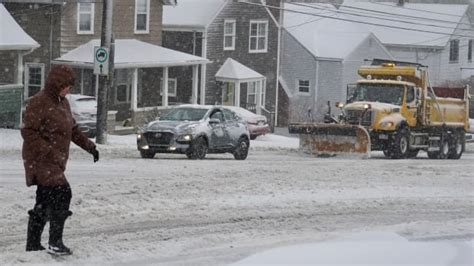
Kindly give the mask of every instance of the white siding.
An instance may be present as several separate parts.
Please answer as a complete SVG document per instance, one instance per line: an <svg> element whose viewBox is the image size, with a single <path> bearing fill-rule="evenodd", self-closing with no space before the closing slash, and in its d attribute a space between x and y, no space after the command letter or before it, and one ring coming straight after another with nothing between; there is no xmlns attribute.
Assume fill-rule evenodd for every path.
<svg viewBox="0 0 474 266"><path fill-rule="evenodd" d="M291 95L289 95L289 122L305 121L309 121L308 115L308 109L314 110L314 102L316 90L316 62L313 56L296 41L291 35L284 31L282 33L283 41L281 59L281 76L288 86ZM309 80L310 84L310 90L309 94L301 94L298 92L297 81L298 79Z"/></svg>
<svg viewBox="0 0 474 266"><path fill-rule="evenodd" d="M441 69L440 76L441 82L446 81L454 81L459 80L463 78L461 74L461 67L473 67L474 65L472 62L468 64L467 55L467 47L469 38L465 37L456 36L452 36L450 40L455 39L459 39L459 58L458 62L449 62L450 43L448 42L443 51L441 55ZM472 26L470 27L471 31L464 30L467 26L464 24L469 24L469 19L465 15L460 24L453 34L457 34L467 36L473 36L474 39L473 28Z"/></svg>

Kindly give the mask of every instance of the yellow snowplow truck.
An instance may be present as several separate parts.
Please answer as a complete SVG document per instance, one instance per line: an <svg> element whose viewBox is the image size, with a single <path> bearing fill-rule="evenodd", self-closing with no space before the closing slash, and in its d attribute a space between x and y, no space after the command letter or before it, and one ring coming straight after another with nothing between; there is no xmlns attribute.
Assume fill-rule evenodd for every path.
<svg viewBox="0 0 474 266"><path fill-rule="evenodd" d="M345 104L335 103L341 110L340 116L326 120L333 123L289 123L289 133L300 133L300 148L310 153L317 154L330 154L350 153L363 154L369 158L371 150L381 150L386 157L396 159L416 157L420 150L426 151L430 159L459 159L463 154L465 147L465 134L469 129L469 91L467 87L457 88L431 87L429 83L426 68L420 65L412 64L396 64L392 62L382 62L375 65L359 67L358 73L363 79L358 81L354 86L348 87L347 100Z"/></svg>

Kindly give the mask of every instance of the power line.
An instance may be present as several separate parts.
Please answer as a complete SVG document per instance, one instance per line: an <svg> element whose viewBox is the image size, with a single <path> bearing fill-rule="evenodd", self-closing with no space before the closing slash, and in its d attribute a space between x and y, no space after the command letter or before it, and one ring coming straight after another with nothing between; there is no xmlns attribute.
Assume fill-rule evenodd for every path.
<svg viewBox="0 0 474 266"><path fill-rule="evenodd" d="M455 17L461 18L462 16L455 15L447 13L437 12L424 10L420 9L410 8L403 6L399 6L386 4L375 2L374 3L374 4L386 6L393 7L410 10L418 11L422 12L435 14L442 15L450 16Z"/></svg>
<svg viewBox="0 0 474 266"><path fill-rule="evenodd" d="M365 15L347 12L346 12L339 10L334 10L334 12L357 17L371 18L379 20L396 22L408 24L412 25L427 26L435 28L442 28L451 30L455 30L457 28L454 28L446 26L430 24L421 23L417 22L412 22L403 20L393 19L382 18L382 17L370 15ZM293 5L306 7L319 10L328 10L325 8L317 7L314 5L307 5L299 3L290 3ZM462 30L474 31L474 29L464 29Z"/></svg>
<svg viewBox="0 0 474 266"><path fill-rule="evenodd" d="M297 24L290 26L285 27L288 29L290 28L294 28L302 26L308 24L324 19L325 18L316 18L318 19L309 20L305 22L298 24ZM333 12L327 12L330 13L335 13Z"/></svg>
<svg viewBox="0 0 474 266"><path fill-rule="evenodd" d="M455 36L468 38L472 38L472 36L470 36L459 34L454 33L450 34L440 32L425 30L409 28L379 24L375 23L365 22L349 19L343 18L336 18L329 16L319 15L314 13L298 11L296 10L287 9L279 7L267 5L268 4L263 4L253 3L241 0L239 1L242 3L252 5L272 8L286 11L296 13L326 18L351 22L362 24L377 26L388 28L405 30L410 31L429 33L442 35L449 36Z"/></svg>
<svg viewBox="0 0 474 266"><path fill-rule="evenodd" d="M451 24L472 26L471 25L471 24L458 21L458 22L446 20L436 19L435 18L421 17L403 14L396 14L388 12L373 9L369 9L341 4L333 4L333 5L341 7L345 9L354 9L363 11L367 11L371 13L379 13L384 15L388 15L392 17L412 18L416 19L432 21ZM464 16L462 16L452 15L460 19ZM432 13L429 11L424 11L430 13Z"/></svg>

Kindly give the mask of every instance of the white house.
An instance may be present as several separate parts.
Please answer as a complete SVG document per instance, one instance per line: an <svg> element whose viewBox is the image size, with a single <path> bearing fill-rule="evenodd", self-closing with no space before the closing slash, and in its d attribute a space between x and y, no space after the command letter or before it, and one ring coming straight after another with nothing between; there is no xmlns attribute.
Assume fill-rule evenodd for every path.
<svg viewBox="0 0 474 266"><path fill-rule="evenodd" d="M468 5L406 3L402 0L397 3L390 3L372 2L357 0L346 0L338 11L352 21L360 24L376 35L377 37L398 60L419 63L428 67L432 85L444 85L466 79L474 75L473 49L474 27L467 14Z"/></svg>

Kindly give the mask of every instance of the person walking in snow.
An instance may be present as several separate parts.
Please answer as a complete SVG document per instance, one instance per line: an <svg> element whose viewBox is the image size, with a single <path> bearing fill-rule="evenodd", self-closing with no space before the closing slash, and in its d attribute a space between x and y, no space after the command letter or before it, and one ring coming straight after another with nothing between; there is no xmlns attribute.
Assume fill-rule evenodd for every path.
<svg viewBox="0 0 474 266"><path fill-rule="evenodd" d="M74 73L70 67L62 65L54 65L48 75L44 89L31 98L26 108L21 131L23 141L22 155L25 169L26 183L28 187L36 185L36 202L33 209L28 211L29 217L27 235L26 251L36 251L45 249L41 244L41 236L47 220L50 224L48 252L52 254L65 255L72 254L71 250L64 245L62 238L65 221L72 213L69 209L72 195L70 186L64 174L69 154L69 149L71 141L93 155L93 162L99 161L99 154L94 143L85 136L79 129L73 118L68 100L64 97L70 92L75 80Z"/></svg>

